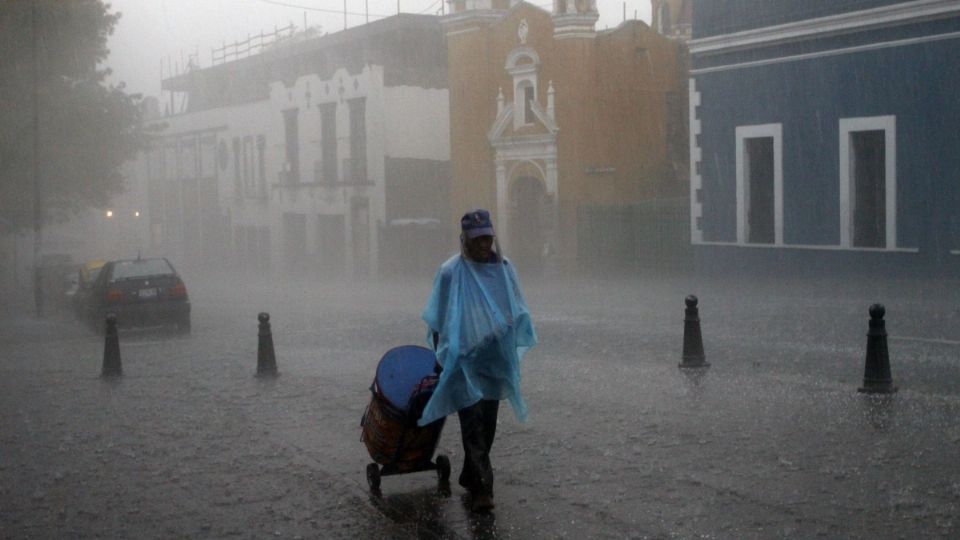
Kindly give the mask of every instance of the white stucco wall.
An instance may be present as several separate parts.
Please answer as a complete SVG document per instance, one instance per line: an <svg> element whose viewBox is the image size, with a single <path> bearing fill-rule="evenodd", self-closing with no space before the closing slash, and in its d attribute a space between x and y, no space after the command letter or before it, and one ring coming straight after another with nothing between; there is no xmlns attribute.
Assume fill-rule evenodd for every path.
<svg viewBox="0 0 960 540"><path fill-rule="evenodd" d="M384 88L384 136L386 145L385 152L387 156L398 158L412 158L442 160L450 160L449 101L449 91L445 89L433 89L404 86Z"/></svg>
<svg viewBox="0 0 960 540"><path fill-rule="evenodd" d="M319 215L343 215L345 220L346 268L352 268L354 254L349 246L353 233L353 220L351 214L351 198L365 197L369 205L369 224L370 232L368 257L372 268L377 266L378 225L385 217L383 158L384 154L383 127L384 108L382 96L383 80L383 67L367 65L359 73L351 74L345 68L336 69L328 79L322 79L316 74L301 76L290 87L279 81L271 83L270 103L274 113L271 119L279 136L273 153L278 171L285 159L283 110L294 108L299 110L300 165L302 182L314 182L314 170L322 158L320 105L336 102L337 168L342 180L344 159L350 158L350 114L349 99L365 98L366 161L367 179L372 185L355 186L349 185L332 188L321 186L275 189L271 198L270 212L276 225L274 230L275 246L282 245L282 215L287 212L306 215L307 251L313 255L316 247L317 221Z"/></svg>
<svg viewBox="0 0 960 540"><path fill-rule="evenodd" d="M269 99L260 102L163 118L167 125L163 136L185 135L214 131L227 146L229 157L226 168L217 168L219 203L229 213L232 226L270 227L272 258L277 262L282 256L283 214L292 213L305 215L308 254L316 254L319 215L344 215L347 250L345 268L352 268L354 255L349 248L354 219L351 215L351 199L365 198L369 205L369 259L372 269L377 268L378 225L385 220L385 157L450 160L448 90L411 87L384 88L383 66L367 65L358 73L352 74L340 67L326 80L315 74L301 76L288 86L282 81L271 82ZM336 103L337 167L342 179L344 160L350 158L350 99L365 98L366 164L368 182L362 185L314 185L316 168L321 167L321 104ZM260 135L266 138L265 163L268 199L236 197L232 138ZM304 185L280 186L279 175L286 160L284 110L298 109L300 180Z"/></svg>
<svg viewBox="0 0 960 540"><path fill-rule="evenodd" d="M277 173L282 162L283 142L282 120L278 123L273 116L281 114L272 108L268 100L253 103L161 118L168 125L161 135L165 137L194 134L201 131L207 132L214 131L217 137L218 145L221 140L227 145L229 156L226 168L221 169L217 165L218 190L221 207L232 206L235 195L235 176L232 141L234 137L256 136L263 135L266 140L266 177L268 185L277 181ZM233 216L234 223L258 224L267 224L261 212L246 212L240 211Z"/></svg>

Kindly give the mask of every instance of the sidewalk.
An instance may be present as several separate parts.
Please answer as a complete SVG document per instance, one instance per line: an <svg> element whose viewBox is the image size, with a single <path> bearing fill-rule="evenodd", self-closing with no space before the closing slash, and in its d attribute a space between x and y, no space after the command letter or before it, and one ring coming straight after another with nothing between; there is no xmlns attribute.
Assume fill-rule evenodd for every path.
<svg viewBox="0 0 960 540"><path fill-rule="evenodd" d="M456 484L450 498L439 497L432 473L383 478L383 498L369 497L362 470L370 460L359 440L359 424L377 360L391 346L422 341L419 312L427 284L267 288L212 287L193 285L194 336L172 340L148 333L121 336L125 375L114 384L98 379L103 342L69 321L0 321L0 524L0 537L219 538L883 538L956 537L960 510L960 355L956 290L951 284L660 280L526 283L541 343L524 359L524 395L530 406L530 421L520 425L504 404L493 455L497 476L497 507L492 518L471 517ZM869 302L887 304L892 371L900 392L885 402L859 396ZM692 379L679 370L684 295L698 293L709 371ZM257 311L271 312L280 378L272 381L255 379ZM439 447L460 470L458 422L450 418Z"/></svg>

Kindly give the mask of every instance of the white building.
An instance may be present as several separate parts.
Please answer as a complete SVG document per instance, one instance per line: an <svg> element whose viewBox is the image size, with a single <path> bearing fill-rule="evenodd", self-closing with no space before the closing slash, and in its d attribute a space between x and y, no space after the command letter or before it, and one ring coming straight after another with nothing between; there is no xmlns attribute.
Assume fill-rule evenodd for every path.
<svg viewBox="0 0 960 540"><path fill-rule="evenodd" d="M384 270L404 270L418 258L402 259L397 254L419 251L432 267L438 261L430 249L443 249L442 228L424 225L449 221L449 108L444 37L436 17L404 14L322 37L308 32L261 36L214 52L214 65L163 79L167 115L160 120L162 129L147 157L148 215L151 249L191 268L236 268L255 275L312 278L328 276L367 277ZM236 54L239 49L253 49L254 55Z"/></svg>

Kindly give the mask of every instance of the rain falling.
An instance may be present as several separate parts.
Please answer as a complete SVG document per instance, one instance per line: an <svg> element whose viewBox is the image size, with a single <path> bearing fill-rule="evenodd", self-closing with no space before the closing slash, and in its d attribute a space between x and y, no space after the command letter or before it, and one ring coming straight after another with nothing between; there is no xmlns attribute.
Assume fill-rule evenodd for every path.
<svg viewBox="0 0 960 540"><path fill-rule="evenodd" d="M960 115L960 4L952 0L150 0L4 0L0 10L0 538L292 538L581 539L953 538L960 532L960 138L954 122Z"/></svg>

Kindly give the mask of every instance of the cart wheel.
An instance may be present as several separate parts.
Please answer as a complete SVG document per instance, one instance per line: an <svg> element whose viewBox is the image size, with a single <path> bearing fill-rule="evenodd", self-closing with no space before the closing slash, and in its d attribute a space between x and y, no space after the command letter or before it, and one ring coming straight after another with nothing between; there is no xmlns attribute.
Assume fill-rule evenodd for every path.
<svg viewBox="0 0 960 540"><path fill-rule="evenodd" d="M451 471L451 465L449 460L446 455L441 454L436 457L436 464L438 477L441 482L449 482L450 475Z"/></svg>
<svg viewBox="0 0 960 540"><path fill-rule="evenodd" d="M375 493L379 493L381 480L379 466L375 463L367 464L366 475L369 487Z"/></svg>

